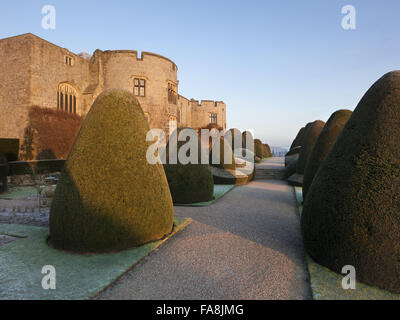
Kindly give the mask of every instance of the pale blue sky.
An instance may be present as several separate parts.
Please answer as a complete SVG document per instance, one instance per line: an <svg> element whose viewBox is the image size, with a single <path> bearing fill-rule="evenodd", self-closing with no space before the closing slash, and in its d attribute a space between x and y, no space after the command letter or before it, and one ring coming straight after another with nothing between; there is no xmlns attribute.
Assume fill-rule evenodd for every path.
<svg viewBox="0 0 400 320"><path fill-rule="evenodd" d="M96 49L129 49L155 52L166 56L175 61L179 69L180 93L188 98L222 100L226 101L228 127L237 127L241 129L254 129L259 138L274 146L288 146L301 126L310 121L318 119L327 120L331 113L340 108L354 109L359 100L372 83L385 73L400 68L400 1L396 0L314 0L236 1L232 0L196 1L127 0L123 1L84 0L78 1L0 0L0 38L30 32L76 53L83 51L91 53ZM57 23L55 31L41 29L41 8L47 4L54 5L57 11ZM341 8L349 3L356 8L357 30L346 31L341 26Z"/></svg>

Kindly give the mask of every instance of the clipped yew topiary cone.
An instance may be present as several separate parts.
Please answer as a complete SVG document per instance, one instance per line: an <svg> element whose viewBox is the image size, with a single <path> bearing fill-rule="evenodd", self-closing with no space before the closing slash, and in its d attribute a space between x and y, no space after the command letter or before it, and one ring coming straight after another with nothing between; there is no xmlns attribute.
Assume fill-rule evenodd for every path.
<svg viewBox="0 0 400 320"><path fill-rule="evenodd" d="M137 246L156 240L161 239L172 231L174 214L171 196L163 168L161 164L151 165L147 162L146 153L152 142L146 142L146 136L149 128L139 103L133 95L126 90L112 89L101 94L95 101L85 119L67 160L55 193L50 212L50 241L56 248L78 252L110 252Z"/></svg>
<svg viewBox="0 0 400 320"><path fill-rule="evenodd" d="M320 166L328 154L340 133L352 114L352 111L348 110L339 110L333 113L325 125L318 138L312 151L308 161L306 167L304 174L303 185L303 197L305 198L309 188Z"/></svg>
<svg viewBox="0 0 400 320"><path fill-rule="evenodd" d="M302 142L302 147L297 164L296 170L297 174L304 174L305 168L315 144L325 124L326 123L320 120L318 120L307 124L305 128L304 134Z"/></svg>
<svg viewBox="0 0 400 320"><path fill-rule="evenodd" d="M307 194L301 219L303 237L307 251L319 263L339 273L345 265L355 266L357 280L375 286L394 292L400 293L400 145L400 70L383 75L365 94L342 131L333 147L322 164Z"/></svg>
<svg viewBox="0 0 400 320"><path fill-rule="evenodd" d="M292 144L289 151L297 147L302 146L302 140L304 136L305 128L306 127L302 127L299 131L292 143Z"/></svg>
<svg viewBox="0 0 400 320"><path fill-rule="evenodd" d="M179 157L177 157L177 164L165 164L164 168L168 182L172 197L174 203L182 204L186 204L209 201L213 199L214 187L213 177L208 164L201 164L201 160L202 144L198 139L197 144L197 163L192 163L182 164ZM184 141L178 141L176 138L182 130L178 130L175 134L172 135L173 139L169 141L166 149L168 150L174 144L176 144L176 149L179 156L179 152L184 145L188 142L189 138ZM196 132L193 129L185 128L185 130L190 131L197 136ZM190 157L191 148L185 154Z"/></svg>
<svg viewBox="0 0 400 320"><path fill-rule="evenodd" d="M262 142L258 139L254 139L254 152L257 158L263 159L265 154L264 155L265 151Z"/></svg>
<svg viewBox="0 0 400 320"><path fill-rule="evenodd" d="M272 157L272 153L271 148L269 145L270 144L264 144L265 146L265 151L267 159L268 157Z"/></svg>

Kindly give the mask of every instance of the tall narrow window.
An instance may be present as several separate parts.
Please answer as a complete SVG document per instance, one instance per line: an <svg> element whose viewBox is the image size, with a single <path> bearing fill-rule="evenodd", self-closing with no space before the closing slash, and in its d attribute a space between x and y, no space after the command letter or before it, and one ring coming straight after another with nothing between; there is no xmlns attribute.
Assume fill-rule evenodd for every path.
<svg viewBox="0 0 400 320"><path fill-rule="evenodd" d="M78 108L77 103L77 93L75 89L70 85L65 83L63 83L59 85L57 93L57 109L61 111L72 113L76 113Z"/></svg>
<svg viewBox="0 0 400 320"><path fill-rule="evenodd" d="M65 63L70 66L74 65L73 64L73 58L69 56L65 56Z"/></svg>
<svg viewBox="0 0 400 320"><path fill-rule="evenodd" d="M168 102L172 104L177 104L177 93L176 86L172 83L168 83Z"/></svg>
<svg viewBox="0 0 400 320"><path fill-rule="evenodd" d="M135 78L134 81L134 95L137 96L144 97L145 95L146 80L138 78Z"/></svg>
<svg viewBox="0 0 400 320"><path fill-rule="evenodd" d="M65 111L68 112L68 94L65 94Z"/></svg>
<svg viewBox="0 0 400 320"><path fill-rule="evenodd" d="M217 114L213 113L211 113L209 114L210 124L216 124L217 122Z"/></svg>

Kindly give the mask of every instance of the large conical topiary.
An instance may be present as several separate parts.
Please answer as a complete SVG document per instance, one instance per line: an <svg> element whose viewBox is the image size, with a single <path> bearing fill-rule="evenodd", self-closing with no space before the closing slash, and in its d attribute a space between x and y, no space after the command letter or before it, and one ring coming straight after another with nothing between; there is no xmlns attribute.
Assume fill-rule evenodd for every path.
<svg viewBox="0 0 400 320"><path fill-rule="evenodd" d="M370 88L359 103L316 175L305 200L301 221L303 236L307 250L317 262L339 273L345 265L355 266L357 280L395 292L400 293L400 124L400 70L385 75Z"/></svg>
<svg viewBox="0 0 400 320"><path fill-rule="evenodd" d="M302 141L304 136L305 128L306 127L302 127L299 131L292 143L290 150L297 147L302 146Z"/></svg>
<svg viewBox="0 0 400 320"><path fill-rule="evenodd" d="M132 94L125 90L113 89L101 94L95 101L85 119L67 160L55 193L50 212L50 242L57 248L79 252L104 252L115 251L137 246L155 240L161 239L172 231L174 215L172 201L162 164L150 165L146 158L147 149L153 142L147 142L146 138L149 128L139 103Z"/></svg>
<svg viewBox="0 0 400 320"><path fill-rule="evenodd" d="M308 124L305 128L304 135L302 141L302 147L297 164L296 170L297 174L304 174L305 168L315 144L325 124L326 123L320 120L318 120Z"/></svg>
<svg viewBox="0 0 400 320"><path fill-rule="evenodd" d="M208 164L201 164L202 144L198 139L195 145L197 150L197 155L195 163L182 163L180 157L177 157L177 164L165 164L164 167L169 186L174 203L182 204L186 204L209 201L213 199L214 186L213 177ZM174 133L169 141L166 149L168 150L172 148L177 151L178 156L180 151L184 152L187 157L190 158L191 153L195 149L186 148L189 138L184 141L179 141L178 138L183 129L179 129ZM185 128L185 133L191 133L197 137L196 133L193 129ZM168 156L166 160L170 160ZM208 158L208 153L206 150L207 156Z"/></svg>
<svg viewBox="0 0 400 320"><path fill-rule="evenodd" d="M306 167L304 174L303 185L303 197L305 198L309 188L310 187L316 173L341 132L344 126L352 115L352 111L348 110L339 110L332 114L328 121L325 125L318 138L312 151L308 161Z"/></svg>
<svg viewBox="0 0 400 320"><path fill-rule="evenodd" d="M265 157L267 158L272 157L272 153L271 148L269 145L270 144L264 144L265 148Z"/></svg>

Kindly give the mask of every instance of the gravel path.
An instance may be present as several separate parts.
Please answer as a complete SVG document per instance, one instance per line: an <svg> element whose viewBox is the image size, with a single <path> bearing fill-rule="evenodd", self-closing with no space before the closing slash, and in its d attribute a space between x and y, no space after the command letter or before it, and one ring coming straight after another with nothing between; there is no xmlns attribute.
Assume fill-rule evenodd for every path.
<svg viewBox="0 0 400 320"><path fill-rule="evenodd" d="M286 182L277 180L257 180L248 185L236 188L211 206L194 208L176 207L174 212L178 216L192 217L194 222L124 275L110 287L98 295L96 299L311 299L311 292L301 236L299 218L295 203L294 191ZM276 168L282 160L272 158L271 166Z"/></svg>

